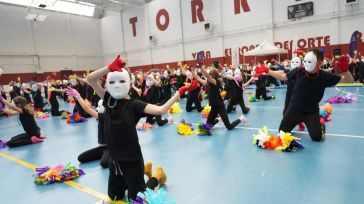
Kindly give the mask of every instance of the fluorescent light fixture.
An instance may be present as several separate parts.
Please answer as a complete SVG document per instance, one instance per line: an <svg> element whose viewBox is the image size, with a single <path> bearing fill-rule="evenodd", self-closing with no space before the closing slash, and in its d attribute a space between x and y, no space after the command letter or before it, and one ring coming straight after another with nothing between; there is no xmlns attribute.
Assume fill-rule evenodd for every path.
<svg viewBox="0 0 364 204"><path fill-rule="evenodd" d="M32 0L0 0L2 2L13 4L19 5L30 6L30 5L32 2Z"/></svg>
<svg viewBox="0 0 364 204"><path fill-rule="evenodd" d="M56 2L51 9L51 10L63 12L75 14L89 16L93 16L95 8L94 6L83 5L69 2L63 1L56 1Z"/></svg>
<svg viewBox="0 0 364 204"><path fill-rule="evenodd" d="M29 20L34 20L37 16L37 14L27 14L26 18L24 19Z"/></svg>
<svg viewBox="0 0 364 204"><path fill-rule="evenodd" d="M91 17L94 15L95 5L90 3L84 2L82 2L82 1L78 3L77 4L75 0L67 0L63 1L59 0L0 0L0 2L3 2L11 4L40 8L42 8L38 6L42 4L47 6L43 9L46 9L68 13L80 15L90 16Z"/></svg>

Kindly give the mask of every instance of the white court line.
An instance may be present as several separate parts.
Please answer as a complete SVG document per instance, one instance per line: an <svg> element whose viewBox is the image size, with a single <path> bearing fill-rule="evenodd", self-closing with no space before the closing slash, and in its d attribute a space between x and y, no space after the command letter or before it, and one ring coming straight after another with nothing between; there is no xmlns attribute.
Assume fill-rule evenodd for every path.
<svg viewBox="0 0 364 204"><path fill-rule="evenodd" d="M364 136L356 135L337 134L329 133L324 134L327 136L340 137L351 138L364 139ZM257 130L262 129L264 128L262 128L246 127L234 127L238 129ZM304 131L293 131L291 132L297 133L301 133L308 134L308 132ZM273 131L278 132L278 130L276 129L268 129L269 131ZM220 125L216 125L213 127L224 127L226 126ZM178 124L180 122L173 122L174 124ZM191 123L194 125L199 125L196 123Z"/></svg>
<svg viewBox="0 0 364 204"><path fill-rule="evenodd" d="M344 87L341 91L339 88L335 87L336 90L340 92L349 93L353 93L351 92L344 91ZM357 96L364 97L364 95L357 94Z"/></svg>
<svg viewBox="0 0 364 204"><path fill-rule="evenodd" d="M250 108L254 107L252 108L258 108L258 109L260 108L265 109L263 108L272 109L282 109L283 111L283 107L279 107L265 106L249 106ZM339 110L340 111L364 111L364 109L358 109L352 108L354 109L348 108L337 108L339 109L335 109L335 111Z"/></svg>

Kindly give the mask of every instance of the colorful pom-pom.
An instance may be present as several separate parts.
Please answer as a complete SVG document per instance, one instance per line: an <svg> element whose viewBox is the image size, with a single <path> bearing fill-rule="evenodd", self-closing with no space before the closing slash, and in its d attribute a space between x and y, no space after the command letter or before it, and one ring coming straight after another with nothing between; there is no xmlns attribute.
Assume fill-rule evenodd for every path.
<svg viewBox="0 0 364 204"><path fill-rule="evenodd" d="M277 137L273 135L269 135L268 130L269 129L265 126L262 131L261 129L258 130L259 134L253 136L253 143L259 147L259 148L266 149L284 151L290 152L302 149L304 148L300 142L299 143L300 138L292 136L290 133L286 133L282 131L281 130Z"/></svg>
<svg viewBox="0 0 364 204"><path fill-rule="evenodd" d="M80 116L80 114L78 113L74 113L70 115L69 114L66 120L67 123L79 123L87 121L84 117Z"/></svg>
<svg viewBox="0 0 364 204"><path fill-rule="evenodd" d="M212 130L212 125L209 124L199 123L197 127L196 134L202 136L209 136L213 135Z"/></svg>
<svg viewBox="0 0 364 204"><path fill-rule="evenodd" d="M169 110L169 113L175 114L180 113L184 112L183 111L181 108L179 103L177 102L175 102Z"/></svg>
<svg viewBox="0 0 364 204"><path fill-rule="evenodd" d="M341 96L334 96L329 98L326 102L332 104L349 103L356 102L357 100L357 95L350 93L348 93L345 97Z"/></svg>
<svg viewBox="0 0 364 204"><path fill-rule="evenodd" d="M146 122L139 122L136 127L137 130L140 131L148 131L154 128L155 127L151 124Z"/></svg>
<svg viewBox="0 0 364 204"><path fill-rule="evenodd" d="M51 117L46 113L40 111L36 111L35 113L35 117L39 119L43 119Z"/></svg>
<svg viewBox="0 0 364 204"><path fill-rule="evenodd" d="M2 149L8 146L7 143L7 142L0 140L0 149Z"/></svg>
<svg viewBox="0 0 364 204"><path fill-rule="evenodd" d="M222 91L220 95L221 95L222 98L225 98L227 94L227 92L226 91Z"/></svg>
<svg viewBox="0 0 364 204"><path fill-rule="evenodd" d="M63 113L62 111L61 118L62 119L67 119L70 114L71 113L69 113L65 111Z"/></svg>
<svg viewBox="0 0 364 204"><path fill-rule="evenodd" d="M256 102L259 101L255 98L257 97L252 96L250 97L248 97L248 101L251 102Z"/></svg>
<svg viewBox="0 0 364 204"><path fill-rule="evenodd" d="M147 188L145 192L143 193L138 193L136 200L137 201L132 200L132 201L127 200L127 204L176 204L176 201L172 200L168 198L168 192L166 191L162 188L158 189L156 192L148 188Z"/></svg>
<svg viewBox="0 0 364 204"><path fill-rule="evenodd" d="M328 103L324 104L326 105L320 107L320 119L321 124L325 124L325 122L330 121L331 121L331 117L330 117L332 113L332 109L330 104ZM322 118L323 121L321 121Z"/></svg>
<svg viewBox="0 0 364 204"><path fill-rule="evenodd" d="M75 103L75 99L72 97L70 97L67 101L67 103L74 104Z"/></svg>
<svg viewBox="0 0 364 204"><path fill-rule="evenodd" d="M207 118L209 114L209 113L211 110L211 106L207 104L201 112L201 116L204 118Z"/></svg>
<svg viewBox="0 0 364 204"><path fill-rule="evenodd" d="M34 183L38 185L44 185L51 184L57 182L63 182L69 180L75 179L85 174L83 170L70 165L70 163L64 167L62 164L55 167L51 167L47 166L46 167L36 168L36 172L34 175L35 179Z"/></svg>
<svg viewBox="0 0 364 204"><path fill-rule="evenodd" d="M190 135L194 133L193 131L194 129L193 130L193 125L190 123L188 123L184 120L183 120L178 124L177 131L178 133L182 135Z"/></svg>

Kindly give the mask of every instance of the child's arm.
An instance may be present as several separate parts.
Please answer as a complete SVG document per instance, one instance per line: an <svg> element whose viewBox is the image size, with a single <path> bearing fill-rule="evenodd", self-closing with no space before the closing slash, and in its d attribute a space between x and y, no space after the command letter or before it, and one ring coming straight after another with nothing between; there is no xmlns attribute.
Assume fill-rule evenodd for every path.
<svg viewBox="0 0 364 204"><path fill-rule="evenodd" d="M79 81L82 86L83 86L88 83L87 82L85 79L84 79L77 76L76 79L77 80Z"/></svg>
<svg viewBox="0 0 364 204"><path fill-rule="evenodd" d="M203 75L204 75L208 82L213 83L211 84L217 85L217 84L216 80L212 78L210 74L208 73L204 67L201 67L201 71Z"/></svg>
<svg viewBox="0 0 364 204"><path fill-rule="evenodd" d="M192 76L193 74L194 79L198 80L198 83L199 81L202 85L206 85L207 81L202 79L196 74L194 70L192 71L191 69Z"/></svg>
<svg viewBox="0 0 364 204"><path fill-rule="evenodd" d="M188 91L195 90L198 86L198 84L196 80L194 80L191 84L191 85L187 87L188 86L181 87L175 95L167 101L164 105L160 106L149 104L145 107L144 112L144 113L154 115L161 115L167 112L172 106L175 102L179 100L181 94L182 95Z"/></svg>
<svg viewBox="0 0 364 204"><path fill-rule="evenodd" d="M251 78L250 80L246 82L243 86L246 87L250 85L253 81L255 79Z"/></svg>
<svg viewBox="0 0 364 204"><path fill-rule="evenodd" d="M22 113L23 113L22 109L17 107L9 102L5 99L3 97L0 91L0 101L10 108L11 109L17 112Z"/></svg>
<svg viewBox="0 0 364 204"><path fill-rule="evenodd" d="M142 92L141 89L137 88L134 84L133 82L132 87L138 94L140 96Z"/></svg>
<svg viewBox="0 0 364 204"><path fill-rule="evenodd" d="M76 98L76 99L79 103L84 111L86 112L93 117L97 119L98 119L98 113L89 106L89 104L84 101L80 95L78 91L72 88L67 88L65 92L69 96Z"/></svg>

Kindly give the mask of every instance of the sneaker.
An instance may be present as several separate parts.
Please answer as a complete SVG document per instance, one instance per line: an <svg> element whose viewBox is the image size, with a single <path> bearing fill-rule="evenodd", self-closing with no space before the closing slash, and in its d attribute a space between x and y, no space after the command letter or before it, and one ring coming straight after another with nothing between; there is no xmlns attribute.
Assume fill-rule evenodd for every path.
<svg viewBox="0 0 364 204"><path fill-rule="evenodd" d="M248 123L249 125L249 123L246 117L242 115L239 119L240 119L240 121L247 125Z"/></svg>
<svg viewBox="0 0 364 204"><path fill-rule="evenodd" d="M243 111L243 114L245 114L249 113L250 109L247 105Z"/></svg>

